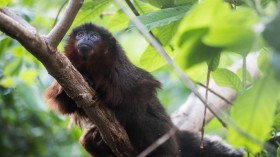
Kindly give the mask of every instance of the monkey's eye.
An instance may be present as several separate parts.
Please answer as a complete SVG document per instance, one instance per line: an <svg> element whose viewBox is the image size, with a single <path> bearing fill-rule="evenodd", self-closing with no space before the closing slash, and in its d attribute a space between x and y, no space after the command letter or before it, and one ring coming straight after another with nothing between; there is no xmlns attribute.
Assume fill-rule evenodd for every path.
<svg viewBox="0 0 280 157"><path fill-rule="evenodd" d="M83 37L85 33L82 31L81 31L77 33L76 37L79 39Z"/></svg>
<svg viewBox="0 0 280 157"><path fill-rule="evenodd" d="M89 37L93 39L99 39L100 37L98 33L91 31L89 33Z"/></svg>

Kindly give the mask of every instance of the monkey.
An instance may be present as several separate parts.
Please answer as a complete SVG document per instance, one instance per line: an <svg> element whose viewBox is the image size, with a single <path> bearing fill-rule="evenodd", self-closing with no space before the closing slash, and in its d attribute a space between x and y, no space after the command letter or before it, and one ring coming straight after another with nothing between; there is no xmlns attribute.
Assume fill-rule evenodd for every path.
<svg viewBox="0 0 280 157"><path fill-rule="evenodd" d="M89 84L97 93L96 99L103 104L108 106L109 109L112 110L120 124L124 127L135 150L135 156L140 153L175 126L161 104L157 96L157 91L161 86L160 82L153 77L150 73L138 67L131 63L120 45L111 33L104 28L91 23L87 23L74 28L70 35L65 47L64 52L75 68L82 74ZM186 131L177 131L174 135L148 155L148 157L242 157L244 153L240 150L231 149L222 143L204 138L205 148L200 150L200 138L197 134ZM46 91L45 96L48 106L62 114L70 115L78 125L82 122L91 123L86 115L65 92L61 86L55 81ZM115 156L103 140L97 128L92 126L81 136L80 141L89 154L95 157L104 157Z"/></svg>

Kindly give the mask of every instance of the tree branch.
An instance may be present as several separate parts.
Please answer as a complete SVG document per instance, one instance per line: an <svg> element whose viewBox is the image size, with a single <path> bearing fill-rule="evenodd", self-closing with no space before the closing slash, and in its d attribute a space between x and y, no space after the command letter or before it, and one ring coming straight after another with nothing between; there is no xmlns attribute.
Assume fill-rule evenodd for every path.
<svg viewBox="0 0 280 157"><path fill-rule="evenodd" d="M1 9L0 16L0 30L18 41L33 55L42 62L42 63L48 71L59 83L64 89L68 96L72 98L76 102L78 106L84 109L89 118L99 129L103 139L117 156L121 156L132 157L133 148L125 131L119 124L114 115L105 105L99 104L95 105L93 98L95 92L87 83L80 74L73 66L69 60L61 53L57 51L56 47L69 28L73 20L81 5L82 1L75 0L71 0L68 5L68 11L70 7L74 10L71 14L72 18L64 18L50 33L49 37L45 37L33 30L28 30L25 22L23 19L19 20L15 20L15 19L6 14L5 10ZM67 11L65 17L70 13ZM61 32L57 31L61 30Z"/></svg>
<svg viewBox="0 0 280 157"><path fill-rule="evenodd" d="M70 0L66 8L66 10L63 17L62 18L55 26L50 32L47 36L49 43L51 47L57 47L60 42L63 38L70 27L79 10L83 3L83 0Z"/></svg>
<svg viewBox="0 0 280 157"><path fill-rule="evenodd" d="M27 22L24 20L19 16L12 11L8 8L1 8L0 11L1 12L6 15L13 19L14 21L18 21L19 25L20 24L26 29L30 31L34 32L37 30Z"/></svg>

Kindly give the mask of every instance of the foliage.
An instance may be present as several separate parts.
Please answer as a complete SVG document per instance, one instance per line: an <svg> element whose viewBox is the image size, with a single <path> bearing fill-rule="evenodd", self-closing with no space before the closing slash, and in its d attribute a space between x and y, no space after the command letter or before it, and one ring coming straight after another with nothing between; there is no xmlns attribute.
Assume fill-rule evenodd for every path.
<svg viewBox="0 0 280 157"><path fill-rule="evenodd" d="M267 0L238 1L206 0L201 1L187 0L134 0L133 4L140 14L138 18L145 26L157 38L168 53L181 67L189 77L198 82L205 81L207 74L207 69L211 71L212 78L219 85L234 89L238 94L229 115L226 117L229 127L226 137L231 144L244 147L249 152L249 156L276 157L276 148L279 144L280 121L279 92L280 65L279 44L279 1ZM1 127L0 136L1 156L82 156L83 152L77 142L80 132L74 128L69 130L65 129L67 120L53 113L46 110L42 97L43 92L50 80L41 64L16 42L2 34L0 34L0 120ZM168 111L174 111L185 100L189 92L171 72L166 63L158 54L153 47L148 45L143 39L129 19L112 0L85 0L84 4L74 22L73 27L85 22L93 22L104 26L114 32L116 37L127 52L130 59L137 65L154 73L164 84L159 96ZM42 33L46 33L50 30L59 9L65 1L39 1L31 0L17 1L4 0L0 7L7 5L17 11L19 15L36 27ZM254 53L258 53L258 64L260 71L260 75L257 80L247 70L245 65L246 57ZM227 67L238 60L243 60L243 67L235 71ZM220 124L215 120L206 126L212 130L221 128Z"/></svg>

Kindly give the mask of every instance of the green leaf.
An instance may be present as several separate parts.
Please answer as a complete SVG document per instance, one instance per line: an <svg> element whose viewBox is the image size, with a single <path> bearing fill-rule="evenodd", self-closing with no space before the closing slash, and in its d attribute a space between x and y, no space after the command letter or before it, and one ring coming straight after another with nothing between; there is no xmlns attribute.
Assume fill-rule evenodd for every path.
<svg viewBox="0 0 280 157"><path fill-rule="evenodd" d="M153 32L155 35L159 40L162 45L165 46L170 43L171 40L176 33L178 26L180 22L178 21L172 23L171 24L156 28Z"/></svg>
<svg viewBox="0 0 280 157"><path fill-rule="evenodd" d="M229 70L221 68L217 69L216 71L212 72L212 76L214 80L217 85L222 86L229 87L235 89L237 91L239 91L241 89L242 85L242 83L240 79L236 74Z"/></svg>
<svg viewBox="0 0 280 157"><path fill-rule="evenodd" d="M13 77L8 76L3 78L0 80L0 85L6 88L11 88L15 87L16 84L15 83L12 78Z"/></svg>
<svg viewBox="0 0 280 157"><path fill-rule="evenodd" d="M274 118L273 126L279 133L280 129L280 113L278 113Z"/></svg>
<svg viewBox="0 0 280 157"><path fill-rule="evenodd" d="M253 29L253 25L257 22L257 18L253 14L251 10L249 9L243 9L241 8L235 11L231 10L229 8L224 10L213 19L212 24L207 35L203 37L203 42L207 45L217 47L225 47L226 49L227 50L236 52L245 55L249 52L253 44L255 37L255 33Z"/></svg>
<svg viewBox="0 0 280 157"><path fill-rule="evenodd" d="M175 6L184 4L196 2L196 0L175 0L174 2Z"/></svg>
<svg viewBox="0 0 280 157"><path fill-rule="evenodd" d="M22 58L16 58L6 64L4 68L3 74L7 76L18 75L22 66L23 62Z"/></svg>
<svg viewBox="0 0 280 157"><path fill-rule="evenodd" d="M18 45L12 48L12 53L15 57L19 58L23 58L22 57L27 55L29 53L25 54L27 53L24 53L28 51L21 46L22 45Z"/></svg>
<svg viewBox="0 0 280 157"><path fill-rule="evenodd" d="M176 58L178 59L180 65L184 66L185 68L189 68L194 65L202 62L210 60L216 56L222 51L222 47L209 46L202 42L203 37L208 33L210 27L212 22L216 15L221 13L217 11L228 6L220 0L206 0L197 5L190 10L187 14L185 18L181 22L177 34L175 38L177 43L180 48L180 52Z"/></svg>
<svg viewBox="0 0 280 157"><path fill-rule="evenodd" d="M25 83L28 85L32 85L34 83L35 79L38 75L38 71L36 70L29 69L27 70L26 70L20 73L19 76L23 81Z"/></svg>
<svg viewBox="0 0 280 157"><path fill-rule="evenodd" d="M179 32L181 33L193 30L193 29L197 30L198 29L206 29L210 27L213 21L213 20L217 14L220 14L223 9L228 7L227 5L220 0L205 0L200 3L192 8L186 15L184 19L182 21L179 28Z"/></svg>
<svg viewBox="0 0 280 157"><path fill-rule="evenodd" d="M138 17L138 18L144 25L148 30L150 30L154 28L170 24L171 23L182 19L187 11L188 11L190 7L189 5L184 5L186 6L181 6L172 8L162 9L161 10L145 14ZM129 25L130 30L136 26L134 24L130 22Z"/></svg>
<svg viewBox="0 0 280 157"><path fill-rule="evenodd" d="M7 6L10 2L10 0L1 0L0 7L1 8Z"/></svg>
<svg viewBox="0 0 280 157"><path fill-rule="evenodd" d="M137 9L140 14L143 14L156 11L160 9L156 7L151 5L148 3L138 0L134 0L133 3L134 1L134 5L136 9Z"/></svg>
<svg viewBox="0 0 280 157"><path fill-rule="evenodd" d="M194 65L205 61L209 61L210 58L214 58L216 56L221 52L221 48L207 46L201 42L201 38L207 33L208 29L206 28L202 28L200 29L199 29L188 31L182 34L179 41L178 41L180 48L179 52L180 52L176 58L180 65L186 68L189 68Z"/></svg>
<svg viewBox="0 0 280 157"><path fill-rule="evenodd" d="M274 113L277 105L277 101L279 94L279 85L275 79L273 74L271 73L260 80L256 82L254 86L246 91L236 99L236 100L231 111L231 115L236 125L242 130L254 138L261 142L265 142L269 137L269 133L271 129L273 123ZM246 136L242 136L231 127L229 125L229 134L228 138L231 143L240 146L245 146L248 150L254 154L261 150L262 146L257 144L255 141L249 140Z"/></svg>
<svg viewBox="0 0 280 157"><path fill-rule="evenodd" d="M11 38L8 38L8 37L0 40L0 58L1 56L4 52L4 51L8 46L11 42Z"/></svg>
<svg viewBox="0 0 280 157"><path fill-rule="evenodd" d="M220 60L220 54L221 56L220 52L219 54L216 55L218 56L215 56L212 58L207 62L208 68L210 71L215 71L218 67Z"/></svg>
<svg viewBox="0 0 280 157"><path fill-rule="evenodd" d="M126 14L124 13L120 10L116 12L111 18L107 25L107 28L111 30L121 30L127 28L129 20Z"/></svg>
<svg viewBox="0 0 280 157"><path fill-rule="evenodd" d="M205 77L208 71L208 69L207 64L203 63L199 63L201 64L197 64L191 67L186 70L186 74L190 79L195 81L198 82L206 82L207 78Z"/></svg>
<svg viewBox="0 0 280 157"><path fill-rule="evenodd" d="M146 0L147 2L159 8L165 8L174 6L174 0Z"/></svg>
<svg viewBox="0 0 280 157"><path fill-rule="evenodd" d="M267 70L271 68L271 65L270 60L268 54L268 50L266 49L262 49L257 59L257 61L258 67L262 75L263 73L263 75L266 74Z"/></svg>
<svg viewBox="0 0 280 157"><path fill-rule="evenodd" d="M81 24L81 23L90 22L90 21L94 22L94 19L100 15L103 11L105 9L112 3L112 0L97 0L91 1L93 0L89 0L85 1L82 7L74 21L72 27L74 27Z"/></svg>
<svg viewBox="0 0 280 157"><path fill-rule="evenodd" d="M141 67L149 71L153 71L161 67L166 64L166 62L158 53L152 46L148 46L148 47L142 55L140 59L140 61ZM165 47L165 49L169 55L169 56L173 57L174 55L174 53L171 47Z"/></svg>
<svg viewBox="0 0 280 157"><path fill-rule="evenodd" d="M263 36L266 41L278 52L280 52L280 35L279 31L280 25L280 10L278 10L276 15L274 17L270 22L266 24L265 30L263 32Z"/></svg>

